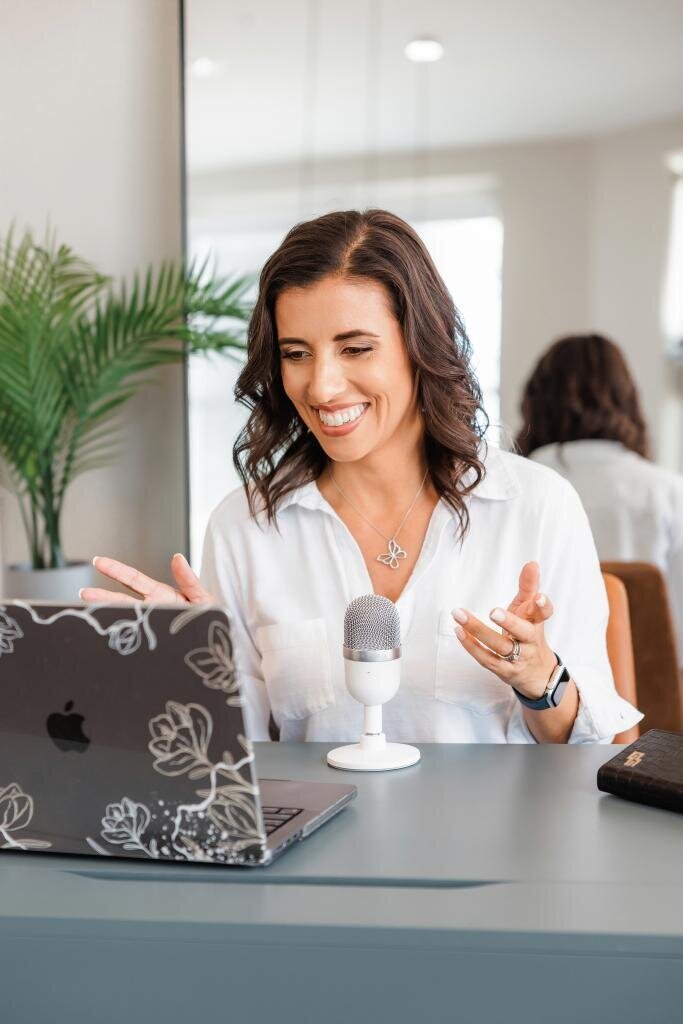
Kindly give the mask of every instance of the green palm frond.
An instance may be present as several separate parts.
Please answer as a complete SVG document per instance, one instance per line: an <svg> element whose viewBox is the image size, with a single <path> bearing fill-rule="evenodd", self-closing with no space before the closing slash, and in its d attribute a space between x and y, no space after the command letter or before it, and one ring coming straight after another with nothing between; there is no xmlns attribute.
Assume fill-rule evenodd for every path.
<svg viewBox="0 0 683 1024"><path fill-rule="evenodd" d="M222 282L207 274L207 262L185 268L169 262L135 275L129 284L115 284L50 235L38 246L27 231L17 242L11 229L0 245L0 481L17 494L35 568L63 565L60 520L65 493L76 475L110 463L119 451L115 420L123 404L136 393L156 367L181 361L187 353L214 351L243 352L254 279L246 275Z"/></svg>

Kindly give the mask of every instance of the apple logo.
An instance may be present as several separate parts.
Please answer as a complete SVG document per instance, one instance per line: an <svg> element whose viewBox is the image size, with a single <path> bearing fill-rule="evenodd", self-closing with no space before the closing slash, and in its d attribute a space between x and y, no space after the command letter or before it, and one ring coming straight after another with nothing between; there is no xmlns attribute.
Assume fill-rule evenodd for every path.
<svg viewBox="0 0 683 1024"><path fill-rule="evenodd" d="M72 711L74 701L70 700L64 705L64 712L70 712L66 714L56 712L49 715L46 722L48 734L60 751L84 752L91 741L83 732L82 725L85 717Z"/></svg>

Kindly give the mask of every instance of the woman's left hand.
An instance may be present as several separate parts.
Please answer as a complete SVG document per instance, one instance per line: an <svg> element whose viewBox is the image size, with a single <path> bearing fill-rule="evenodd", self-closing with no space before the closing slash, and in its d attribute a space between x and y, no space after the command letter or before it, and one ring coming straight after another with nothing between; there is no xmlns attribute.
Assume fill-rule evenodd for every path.
<svg viewBox="0 0 683 1024"><path fill-rule="evenodd" d="M522 569L519 580L519 591L506 610L495 608L490 615L491 620L502 628L503 632L486 625L465 609L459 608L451 612L456 621L455 632L462 645L477 662L529 698L536 699L541 697L557 664L556 656L547 643L544 632L544 623L553 613L552 603L547 595L538 592L541 572L536 562L528 562ZM513 661L505 660L517 649L514 640L519 644L518 658Z"/></svg>

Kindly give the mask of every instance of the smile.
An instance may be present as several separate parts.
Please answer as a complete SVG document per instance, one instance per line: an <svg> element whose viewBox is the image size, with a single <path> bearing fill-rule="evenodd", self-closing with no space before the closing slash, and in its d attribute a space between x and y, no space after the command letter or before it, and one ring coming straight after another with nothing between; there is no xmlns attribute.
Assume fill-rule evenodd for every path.
<svg viewBox="0 0 683 1024"><path fill-rule="evenodd" d="M363 414L368 406L368 402L356 405L335 413L329 413L319 409L317 410L320 421L326 426L331 427L338 427L358 420Z"/></svg>

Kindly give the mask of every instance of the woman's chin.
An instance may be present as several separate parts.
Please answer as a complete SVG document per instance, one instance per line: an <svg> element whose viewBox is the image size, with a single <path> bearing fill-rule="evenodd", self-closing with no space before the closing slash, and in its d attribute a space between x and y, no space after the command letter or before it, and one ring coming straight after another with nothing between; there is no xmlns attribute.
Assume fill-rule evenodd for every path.
<svg viewBox="0 0 683 1024"><path fill-rule="evenodd" d="M327 456L331 459L338 462L354 462L364 457L371 450L372 446L366 443L360 443L358 439L346 438L342 435L337 439L326 436L317 436L318 442Z"/></svg>

